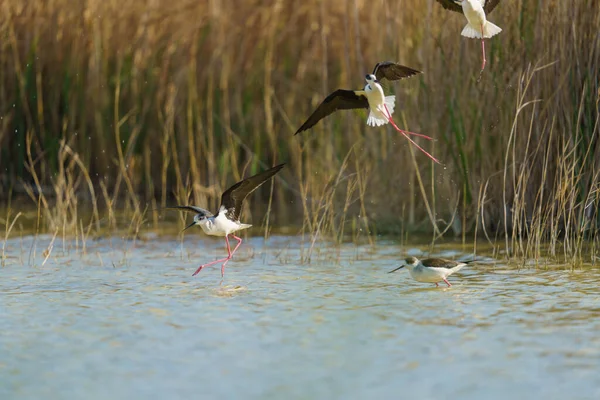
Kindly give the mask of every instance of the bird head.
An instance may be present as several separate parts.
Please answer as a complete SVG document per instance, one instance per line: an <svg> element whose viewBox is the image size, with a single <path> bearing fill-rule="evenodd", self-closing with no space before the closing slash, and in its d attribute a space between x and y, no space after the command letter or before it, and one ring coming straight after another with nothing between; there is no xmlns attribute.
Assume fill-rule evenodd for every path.
<svg viewBox="0 0 600 400"><path fill-rule="evenodd" d="M203 214L196 214L193 219L193 222L191 223L182 230L182 232L196 225L202 224L200 223L207 218L207 216Z"/></svg>
<svg viewBox="0 0 600 400"><path fill-rule="evenodd" d="M207 219L207 216L204 214L196 214L194 217L194 222L197 224L201 223L203 220Z"/></svg>
<svg viewBox="0 0 600 400"><path fill-rule="evenodd" d="M391 271L388 272L391 273L401 269L405 267L409 267L409 269L411 269L415 267L419 264L419 260L415 257L410 256L405 259L405 264L400 266L395 269Z"/></svg>
<svg viewBox="0 0 600 400"><path fill-rule="evenodd" d="M372 74L367 74L365 78L368 83L374 82L378 82L376 76Z"/></svg>
<svg viewBox="0 0 600 400"><path fill-rule="evenodd" d="M414 266L418 265L419 261L416 257L410 256L405 259L405 263L408 265L410 265Z"/></svg>

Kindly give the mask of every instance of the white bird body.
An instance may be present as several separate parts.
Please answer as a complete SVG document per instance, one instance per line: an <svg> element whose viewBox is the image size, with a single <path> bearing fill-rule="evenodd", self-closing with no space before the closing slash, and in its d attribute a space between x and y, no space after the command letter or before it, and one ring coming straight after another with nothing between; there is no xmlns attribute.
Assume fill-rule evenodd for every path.
<svg viewBox="0 0 600 400"><path fill-rule="evenodd" d="M405 267L409 270L411 277L418 282L433 283L437 286L439 282L443 281L450 286L452 285L447 280L448 277L454 273L462 269L468 263L436 258L426 259L421 261L415 257L409 257L404 261L407 263L389 272L393 272Z"/></svg>
<svg viewBox="0 0 600 400"><path fill-rule="evenodd" d="M389 123L389 117L393 114L395 107L395 95L385 96L381 84L377 82L375 75L367 75L367 84L364 88L364 92L369 104L370 112L367 121L367 125L372 126L380 126Z"/></svg>
<svg viewBox="0 0 600 400"><path fill-rule="evenodd" d="M431 140L428 136L403 130L398 127L392 117L395 107L395 96L385 96L379 80L384 79L394 81L412 76L422 72L390 61L384 61L376 64L372 74L366 75L367 85L361 90L337 89L326 97L296 132L295 135L311 128L322 119L339 110L362 109L370 110L367 122L367 126L381 126L389 123L408 140L431 159L439 164L439 161L416 143L408 135L418 136Z"/></svg>
<svg viewBox="0 0 600 400"><path fill-rule="evenodd" d="M207 235L224 237L237 231L249 228L253 225L249 224L245 224L238 221L234 221L227 218L227 210L221 205L218 215L200 219L196 222Z"/></svg>
<svg viewBox="0 0 600 400"><path fill-rule="evenodd" d="M461 4L463 11L468 23L461 33L462 36L481 39L484 38L490 38L502 31L502 29L487 20L483 7L485 0L462 0Z"/></svg>
<svg viewBox="0 0 600 400"><path fill-rule="evenodd" d="M213 215L210 211L193 205L182 205L167 207L171 209L177 209L195 213L193 222L184 229L185 230L198 224L206 235L225 237L228 253L227 257L201 265L192 276L197 275L204 267L218 263L222 263L221 270L221 276L224 277L224 270L226 265L233 256L241 244L242 239L234 235L234 232L245 229L250 228L252 224L245 224L240 222L240 218L245 198L277 173L284 167L284 163L240 181L229 188L221 195L221 203L217 215ZM230 235L238 242L232 252L228 236Z"/></svg>
<svg viewBox="0 0 600 400"><path fill-rule="evenodd" d="M461 263L454 267L449 269L447 268L440 268L424 266L420 261L416 266L412 265L413 264L406 265L412 278L419 282L434 283L441 282L449 276L463 268L467 264Z"/></svg>

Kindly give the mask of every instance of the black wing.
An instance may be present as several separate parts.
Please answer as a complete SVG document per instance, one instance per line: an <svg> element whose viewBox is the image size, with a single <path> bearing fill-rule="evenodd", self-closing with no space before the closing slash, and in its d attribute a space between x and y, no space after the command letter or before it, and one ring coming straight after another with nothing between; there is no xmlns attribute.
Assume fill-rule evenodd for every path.
<svg viewBox="0 0 600 400"><path fill-rule="evenodd" d="M372 73L376 76L377 80L381 80L385 78L391 81L397 80L409 77L418 74L422 72L403 65L388 61L377 63Z"/></svg>
<svg viewBox="0 0 600 400"><path fill-rule="evenodd" d="M209 211L205 209L191 205L181 206L177 205L179 206L164 207L167 209L176 209L193 212L197 214L200 214L204 216L209 217L213 216L213 214Z"/></svg>
<svg viewBox="0 0 600 400"><path fill-rule="evenodd" d="M462 6L454 1L452 0L435 0L439 3L446 9L457 12L463 14ZM500 0L486 0L483 8L486 14L491 13L498 4L499 4Z"/></svg>
<svg viewBox="0 0 600 400"><path fill-rule="evenodd" d="M422 260L422 264L429 267L450 269L455 267L459 264L467 264L473 260L467 261L460 261L450 260L438 258L430 258Z"/></svg>
<svg viewBox="0 0 600 400"><path fill-rule="evenodd" d="M490 14L498 4L499 4L500 0L487 0L483 8L486 14Z"/></svg>
<svg viewBox="0 0 600 400"><path fill-rule="evenodd" d="M325 98L323 101L306 121L297 131L295 135L301 132L309 129L322 119L338 110L368 108L368 101L366 97L362 95L358 95L355 91L351 90L338 89Z"/></svg>
<svg viewBox="0 0 600 400"><path fill-rule="evenodd" d="M243 200L266 181L280 171L286 163L283 163L265 171L245 179L237 183L225 191L222 196L219 213L225 212L228 219L235 221L238 221L241 213Z"/></svg>
<svg viewBox="0 0 600 400"><path fill-rule="evenodd" d="M462 6L452 0L435 0L443 6L443 8L463 14Z"/></svg>

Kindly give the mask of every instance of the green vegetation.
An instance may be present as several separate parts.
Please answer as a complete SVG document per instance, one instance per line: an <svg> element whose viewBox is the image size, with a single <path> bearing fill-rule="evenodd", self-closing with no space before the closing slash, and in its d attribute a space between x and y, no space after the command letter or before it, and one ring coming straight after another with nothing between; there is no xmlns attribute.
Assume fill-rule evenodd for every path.
<svg viewBox="0 0 600 400"><path fill-rule="evenodd" d="M0 14L0 197L16 211L0 220L9 226L19 211L39 208L39 217L28 218L42 230L88 234L92 230L118 227L117 214L126 214L129 228L135 231L145 219L159 226L157 213L148 211L167 204L190 202L216 208L221 191L236 180L282 161L289 162L280 179L256 192L252 210L272 209L269 226L298 225L314 241L321 233L341 241L344 232L371 238L373 233L433 232L434 238L449 234L482 236L512 255L537 256L541 250L578 257L585 244L595 249L599 184L600 10L594 0L569 1L547 0L540 9L538 0L503 1L489 18L504 31L487 42L488 64L479 83L480 42L459 36L465 21L459 14L447 12L432 0L371 2L267 0L247 1L218 0L122 1L105 0L34 2L4 0ZM406 128L438 139L418 142L446 165L435 165L390 128L368 128L361 113L340 112L295 138L292 134L328 92L338 87L361 88L364 74L380 60L394 60L424 71L424 75L387 86L399 98L395 120Z"/></svg>

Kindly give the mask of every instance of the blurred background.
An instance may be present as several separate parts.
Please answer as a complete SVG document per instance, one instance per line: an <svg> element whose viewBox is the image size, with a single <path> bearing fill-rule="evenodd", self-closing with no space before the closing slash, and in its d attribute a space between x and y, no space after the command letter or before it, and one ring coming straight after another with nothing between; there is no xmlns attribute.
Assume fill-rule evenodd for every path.
<svg viewBox="0 0 600 400"><path fill-rule="evenodd" d="M266 226L298 226L302 231L328 233L334 237L406 232L432 232L436 235L534 236L542 241L574 232L583 235L595 234L599 165L600 8L595 0L505 0L487 17L504 31L486 42L488 64L479 82L481 42L460 36L466 21L462 15L444 10L435 0L315 1L271 0L55 0L40 2L2 0L0 12L0 198L6 208L37 210L38 229L75 229L87 225L99 228L118 225L118 214L157 225L160 217L150 210L164 205L193 203L216 209L223 190L238 180L282 161L289 164L275 181L254 193L246 218L259 225L266 209L271 209ZM387 85L387 91L398 96L394 118L401 127L433 137L435 142L416 140L444 164L434 164L390 127L366 127L366 112L338 112L303 134L292 135L327 94L338 88L358 89L364 87L364 75L382 60L393 60L425 72L421 75Z"/></svg>

